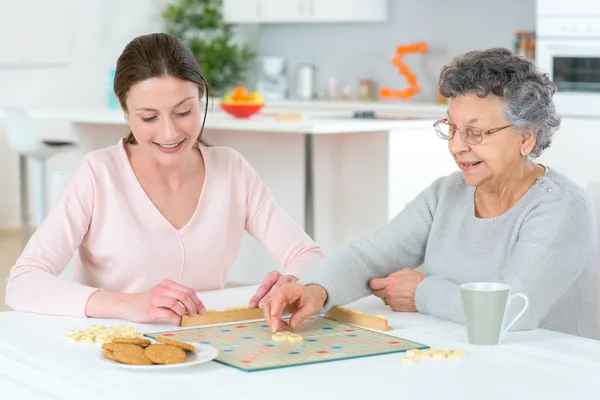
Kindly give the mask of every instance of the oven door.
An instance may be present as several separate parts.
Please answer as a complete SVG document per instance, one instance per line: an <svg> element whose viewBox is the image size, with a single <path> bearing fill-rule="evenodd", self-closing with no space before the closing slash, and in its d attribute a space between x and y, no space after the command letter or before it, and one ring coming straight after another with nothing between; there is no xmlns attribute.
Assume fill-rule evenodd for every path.
<svg viewBox="0 0 600 400"><path fill-rule="evenodd" d="M557 88L555 100L559 113L564 116L577 116L600 117L600 39L538 39L536 53L537 64L542 70L549 73Z"/></svg>

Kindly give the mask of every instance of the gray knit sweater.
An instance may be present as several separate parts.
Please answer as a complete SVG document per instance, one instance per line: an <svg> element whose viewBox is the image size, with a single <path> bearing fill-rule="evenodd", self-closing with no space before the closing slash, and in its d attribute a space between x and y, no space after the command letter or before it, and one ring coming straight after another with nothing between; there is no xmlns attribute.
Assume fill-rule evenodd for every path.
<svg viewBox="0 0 600 400"><path fill-rule="evenodd" d="M322 285L329 294L324 309L349 303L371 294L368 283L371 278L381 278L401 269L423 264L426 277L417 288L415 300L419 312L461 323L465 321L459 285L468 282L501 282L512 286L514 292L522 292L529 297L529 308L512 329L523 330L539 327L589 337L596 337L596 302L597 273L596 260L597 234L592 205L585 191L557 172L549 169L509 211L495 218L481 219L474 216L474 187L466 185L460 172L438 179L411 202L388 224L361 238L352 241L326 259L325 263L300 283ZM506 315L508 322L522 309L523 301L516 298Z"/></svg>

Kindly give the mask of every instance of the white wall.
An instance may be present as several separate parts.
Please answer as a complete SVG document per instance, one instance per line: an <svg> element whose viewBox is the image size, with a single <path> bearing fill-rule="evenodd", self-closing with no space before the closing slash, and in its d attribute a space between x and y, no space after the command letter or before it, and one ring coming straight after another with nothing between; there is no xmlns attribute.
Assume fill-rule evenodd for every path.
<svg viewBox="0 0 600 400"><path fill-rule="evenodd" d="M166 1L162 0L94 0L80 1L70 0L71 27L70 62L67 66L44 67L30 66L23 68L0 68L0 106L13 105L34 108L89 107L104 107L107 103L109 70L115 63L126 43L134 37L146 33L161 30L161 21L160 12ZM8 147L4 136L0 133L0 158L3 166L0 170L0 219L0 228L10 228L19 226L19 208L17 158ZM58 138L73 138L67 126L57 124L51 125L40 126L40 136ZM73 153L67 156L60 155L50 161L50 170L72 166L78 159L78 153ZM14 27L4 27L3 31L12 31L16 34L23 34L17 20ZM3 11L1 7L8 7L21 0L3 0L0 4L0 15ZM46 35L44 30L29 32L34 35ZM61 19L46 14L45 19ZM29 12L36 13L34 8Z"/></svg>
<svg viewBox="0 0 600 400"><path fill-rule="evenodd" d="M115 64L120 53L129 40L138 35L160 30L162 25L160 13L167 0L89 0L84 2L71 0L72 25L70 28L72 36L71 64L65 67L24 68L0 69L0 104L24 105L31 107L59 107L65 105L104 106L106 102L109 68ZM0 4L7 6L15 0L8 0ZM45 35L45 31L39 31L32 34ZM20 28L16 25L13 32L19 32ZM52 20L52 14L45 17Z"/></svg>

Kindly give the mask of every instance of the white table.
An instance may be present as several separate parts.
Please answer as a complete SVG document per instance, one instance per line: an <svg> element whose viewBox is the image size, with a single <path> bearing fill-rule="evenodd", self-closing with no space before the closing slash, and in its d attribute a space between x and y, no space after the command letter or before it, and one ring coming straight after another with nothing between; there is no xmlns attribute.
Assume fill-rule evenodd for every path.
<svg viewBox="0 0 600 400"><path fill-rule="evenodd" d="M386 310L379 299L370 297L349 306L370 314L386 314L395 330L389 334L438 348L466 350L468 354L465 360L424 361L413 365L400 363L401 353L249 373L213 362L168 372L148 371L133 371L107 366L94 358L99 345L70 343L64 339L69 329L84 329L94 324L129 324L144 332L164 331L166 326L132 324L121 321L64 318L12 312L0 313L0 399L128 399L160 400L177 398L228 399L364 399L369 396L379 399L546 399L573 399L596 398L600 392L600 342L543 330L510 333L503 344L496 346L475 346L467 344L464 326L417 313L396 313ZM236 288L199 295L211 309L245 304L255 288Z"/></svg>

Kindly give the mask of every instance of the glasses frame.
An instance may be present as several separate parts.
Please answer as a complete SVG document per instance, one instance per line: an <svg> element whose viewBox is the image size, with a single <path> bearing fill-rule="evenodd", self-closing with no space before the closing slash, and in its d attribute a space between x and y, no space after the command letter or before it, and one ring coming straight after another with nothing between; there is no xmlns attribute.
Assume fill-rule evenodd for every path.
<svg viewBox="0 0 600 400"><path fill-rule="evenodd" d="M464 126L459 128L455 126L448 123L448 118L444 118L437 121L433 124L434 129L439 137L444 140L450 140L453 138L456 131L459 131L462 139L464 142L472 145L476 145L482 142L484 135L490 135L494 133L498 132L513 126L512 124L496 128L488 129L490 130L484 131L479 128L471 126ZM467 128L480 132L478 136L478 141L468 141L465 139L466 135L462 129ZM450 129L450 133L449 137L445 137L438 129L439 124L444 124L448 125Z"/></svg>

